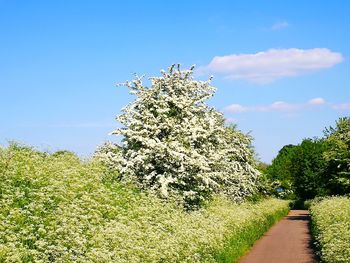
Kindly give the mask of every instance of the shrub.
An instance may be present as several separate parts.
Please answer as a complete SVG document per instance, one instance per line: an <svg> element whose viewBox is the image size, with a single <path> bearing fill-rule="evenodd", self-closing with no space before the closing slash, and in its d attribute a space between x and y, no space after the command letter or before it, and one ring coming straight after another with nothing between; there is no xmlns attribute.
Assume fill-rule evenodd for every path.
<svg viewBox="0 0 350 263"><path fill-rule="evenodd" d="M213 108L206 105L206 100L213 96L215 89L210 85L210 81L197 81L192 78L193 69L182 71L171 66L168 72L162 71L162 77L151 78L151 87L144 86L140 77L126 84L137 99L125 107L122 114L116 118L125 126L116 130L114 134L123 135L122 160L121 174L138 182L144 188L157 190L162 196L166 197L174 193L180 194L189 204L199 204L214 192L224 192L236 200L241 200L255 192L255 183L259 172L252 166L253 156L250 147L251 138L241 133L234 127L225 127L223 115Z"/></svg>
<svg viewBox="0 0 350 263"><path fill-rule="evenodd" d="M119 172L119 171L121 167L121 147L116 144L109 141L108 141L97 147L97 148L94 154L93 159L94 159L100 162L105 166L111 171L114 171Z"/></svg>
<svg viewBox="0 0 350 263"><path fill-rule="evenodd" d="M350 263L350 197L328 197L311 203L310 209L312 218L312 230L320 251L322 260L327 263Z"/></svg>
<svg viewBox="0 0 350 263"><path fill-rule="evenodd" d="M217 196L203 208L187 213L175 202L170 200L166 202L147 191L139 191L131 185L126 185L116 180L110 180L109 172L98 162L81 162L72 154L53 155L40 153L28 148L11 146L6 149L0 148L0 262L154 262L212 262L235 258L242 254L263 229L273 222L272 217L288 209L288 202L271 199L256 203L235 204L223 197ZM233 240L240 240L238 245L232 244Z"/></svg>

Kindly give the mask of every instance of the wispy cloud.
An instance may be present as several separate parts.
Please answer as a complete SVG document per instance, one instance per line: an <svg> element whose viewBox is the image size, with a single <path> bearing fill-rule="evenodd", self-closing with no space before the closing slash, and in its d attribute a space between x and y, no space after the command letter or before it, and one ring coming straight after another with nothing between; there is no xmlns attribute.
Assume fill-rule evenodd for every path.
<svg viewBox="0 0 350 263"><path fill-rule="evenodd" d="M239 113L244 112L254 111L255 107L249 107L238 104L232 104L224 108L224 111L229 112Z"/></svg>
<svg viewBox="0 0 350 263"><path fill-rule="evenodd" d="M326 102L323 98L317 97L319 98L314 98L308 101L308 104L311 105L322 105L326 103Z"/></svg>
<svg viewBox="0 0 350 263"><path fill-rule="evenodd" d="M350 102L346 103L336 104L332 105L332 108L336 110L350 110Z"/></svg>
<svg viewBox="0 0 350 263"><path fill-rule="evenodd" d="M350 103L340 104L335 104L327 103L325 99L318 97L309 100L309 101L302 103L291 103L283 101L277 101L267 105L246 106L238 104L232 104L224 108L224 112L231 113L257 112L263 112L282 111L286 111L290 112L304 109L320 107L321 106L329 106L334 109L350 109Z"/></svg>
<svg viewBox="0 0 350 263"><path fill-rule="evenodd" d="M288 49L271 49L253 54L234 54L223 56L215 56L209 64L205 66L199 67L198 72L201 74L218 74L224 76L225 79L238 80L242 79L261 84L269 83L281 78L296 76L318 71L323 69L332 67L337 64L343 61L343 57L341 53L334 52L326 48L303 49L292 48Z"/></svg>
<svg viewBox="0 0 350 263"><path fill-rule="evenodd" d="M279 30L284 29L290 26L290 24L286 21L279 21L272 25L270 29L273 30Z"/></svg>

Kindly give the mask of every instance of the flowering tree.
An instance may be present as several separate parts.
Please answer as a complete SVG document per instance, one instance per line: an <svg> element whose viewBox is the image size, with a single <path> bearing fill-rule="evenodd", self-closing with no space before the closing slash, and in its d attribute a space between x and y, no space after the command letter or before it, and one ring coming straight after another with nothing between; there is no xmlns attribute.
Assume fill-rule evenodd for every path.
<svg viewBox="0 0 350 263"><path fill-rule="evenodd" d="M225 128L224 139L224 144L222 144L220 150L216 156L220 156L220 168L219 166L220 175L219 179L221 188L220 190L233 200L238 201L243 200L245 197L253 195L257 191L259 171L255 167L257 166L253 150L251 147L252 136L241 133L234 124L230 126Z"/></svg>
<svg viewBox="0 0 350 263"><path fill-rule="evenodd" d="M136 100L125 107L122 114L116 118L125 126L112 133L123 136L123 142L121 164L121 174L138 182L144 187L155 189L165 196L173 192L180 193L188 203L198 203L215 191L221 191L232 195L234 199L240 199L254 192L254 185L258 173L252 166L253 158L249 147L250 139L233 128L225 128L223 115L205 103L215 92L215 88L210 85L210 81L198 81L193 79L193 68L183 71L173 65L167 72L162 71L162 76L151 78L151 87L144 87L141 76L125 84L136 96Z"/></svg>

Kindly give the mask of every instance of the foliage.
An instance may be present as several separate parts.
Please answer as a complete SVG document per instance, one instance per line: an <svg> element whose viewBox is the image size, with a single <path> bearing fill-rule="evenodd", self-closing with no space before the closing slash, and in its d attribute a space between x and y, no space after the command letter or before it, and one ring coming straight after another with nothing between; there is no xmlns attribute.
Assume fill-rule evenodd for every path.
<svg viewBox="0 0 350 263"><path fill-rule="evenodd" d="M241 255L252 241L251 236L258 237L262 227L266 228L272 217L286 211L289 202L271 199L256 203L235 204L223 197L217 196L204 208L186 213L177 202L169 200L166 202L147 191L138 191L135 187L110 179L109 172L99 161L82 162L72 154L53 154L41 153L29 148L11 144L8 148L0 148L0 262L212 262L225 260L226 256L221 256L228 250L230 255ZM238 246L230 245L234 239L240 242Z"/></svg>
<svg viewBox="0 0 350 263"><path fill-rule="evenodd" d="M288 145L283 147L268 169L267 174L276 184L276 186L288 191L293 191L297 197L303 200L315 198L315 196L327 194L323 175L324 173L325 161L323 157L323 154L325 150L325 145L323 140L315 139L305 139L298 145Z"/></svg>
<svg viewBox="0 0 350 263"><path fill-rule="evenodd" d="M302 200L311 199L316 196L337 195L350 194L350 118L340 118L336 123L335 128L331 127L325 130L325 134L324 138L318 139L305 139L298 145L288 145L282 148L277 157L273 160L272 164L267 170L267 176L272 182L276 184L276 188L288 189L294 191L297 198L301 198Z"/></svg>
<svg viewBox="0 0 350 263"><path fill-rule="evenodd" d="M316 202L312 202L310 208L312 219L312 230L320 249L322 261L326 263L350 263L350 197L343 197L329 197Z"/></svg>
<svg viewBox="0 0 350 263"><path fill-rule="evenodd" d="M325 150L325 145L323 140L313 139L304 139L300 145L295 148L293 159L293 165L292 169L294 189L300 199L304 200L314 198L315 196L324 195L326 194L325 182L323 177L324 171L325 161L323 157L323 154Z"/></svg>
<svg viewBox="0 0 350 263"><path fill-rule="evenodd" d="M263 174L265 174L270 165L266 163L259 161L257 163L257 170Z"/></svg>
<svg viewBox="0 0 350 263"><path fill-rule="evenodd" d="M121 158L121 147L116 144L109 141L107 141L97 148L94 154L93 158L101 163L108 168L111 172L114 171L118 172L120 170L121 166L120 162Z"/></svg>
<svg viewBox="0 0 350 263"><path fill-rule="evenodd" d="M255 201L253 200L258 200L264 198L273 196L275 192L275 188L270 180L267 175L267 170L269 166L270 165L259 161L258 160L255 166L256 168L260 173L260 174L257 181L257 190L256 194L248 198L248 200Z"/></svg>
<svg viewBox="0 0 350 263"><path fill-rule="evenodd" d="M291 171L293 166L293 161L292 159L294 155L294 148L297 146L291 145L286 145L280 150L278 154L273 160L271 165L267 168L266 175L267 178L270 182L271 187L273 191L272 193L277 196L283 198L290 199L294 199L294 188L292 184L293 179L293 175Z"/></svg>
<svg viewBox="0 0 350 263"><path fill-rule="evenodd" d="M324 155L327 162L325 177L327 178L327 187L331 192L333 194L346 194L350 193L350 120L349 116L344 118L340 118L336 123L335 129L331 127L325 130L325 132L327 147L328 148Z"/></svg>
<svg viewBox="0 0 350 263"><path fill-rule="evenodd" d="M222 140L225 141L221 145L217 145L217 151L215 155L211 156L211 158L215 159L216 166L211 169L219 175L215 177L216 182L219 186L219 192L223 193L234 201L239 201L243 200L247 197L251 197L257 192L259 184L258 177L260 174L256 168L256 162L254 158L254 153L251 147L252 137L239 131L235 125L232 125L225 128Z"/></svg>
<svg viewBox="0 0 350 263"><path fill-rule="evenodd" d="M257 213L247 221L239 227L233 230L237 233L229 236L223 249L214 255L217 262L237 262L238 259L247 252L254 243L272 226L289 212L289 206L288 208L289 201L284 201L284 203L279 203L271 200L275 200L270 198L270 202L265 202L269 199L265 199L265 200L259 203L259 210L256 211ZM265 208L260 205L266 204ZM262 209L266 209L264 213ZM238 211L234 211L236 215Z"/></svg>
<svg viewBox="0 0 350 263"><path fill-rule="evenodd" d="M193 69L182 71L171 66L168 72L162 71L162 76L150 78L152 87L144 87L141 76L132 81L124 84L131 89L132 94L136 95L136 99L123 109L123 113L116 118L125 126L116 130L114 134L123 135L121 174L125 177L138 182L146 189L153 189L166 198L174 193L179 194L191 205L199 204L214 192L225 193L234 200L242 200L256 191L255 183L259 173L253 166L254 158L250 148L251 138L241 133L234 126L225 128L223 115L213 108L207 105L205 101L214 95L215 89L210 85L210 81L197 81L193 79Z"/></svg>

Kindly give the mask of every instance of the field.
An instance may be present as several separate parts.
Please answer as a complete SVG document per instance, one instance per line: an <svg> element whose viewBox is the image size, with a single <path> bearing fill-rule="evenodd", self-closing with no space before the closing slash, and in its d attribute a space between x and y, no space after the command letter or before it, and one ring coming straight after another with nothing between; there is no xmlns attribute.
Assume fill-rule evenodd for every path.
<svg viewBox="0 0 350 263"><path fill-rule="evenodd" d="M330 197L320 201L316 201L311 204L310 210L312 215L313 233L318 244L323 262L330 263L346 263L350 262L350 197Z"/></svg>
<svg viewBox="0 0 350 263"><path fill-rule="evenodd" d="M254 203L235 204L222 197L217 196L201 209L189 212L184 211L177 201L163 201L150 192L140 191L131 184L121 183L118 179L118 173L112 173L95 161L82 161L73 154L66 152L51 154L38 152L29 148L12 145L8 148L0 148L0 262L176 262L233 262L247 250L253 242L257 239L274 223L289 211L288 201L269 199Z"/></svg>

